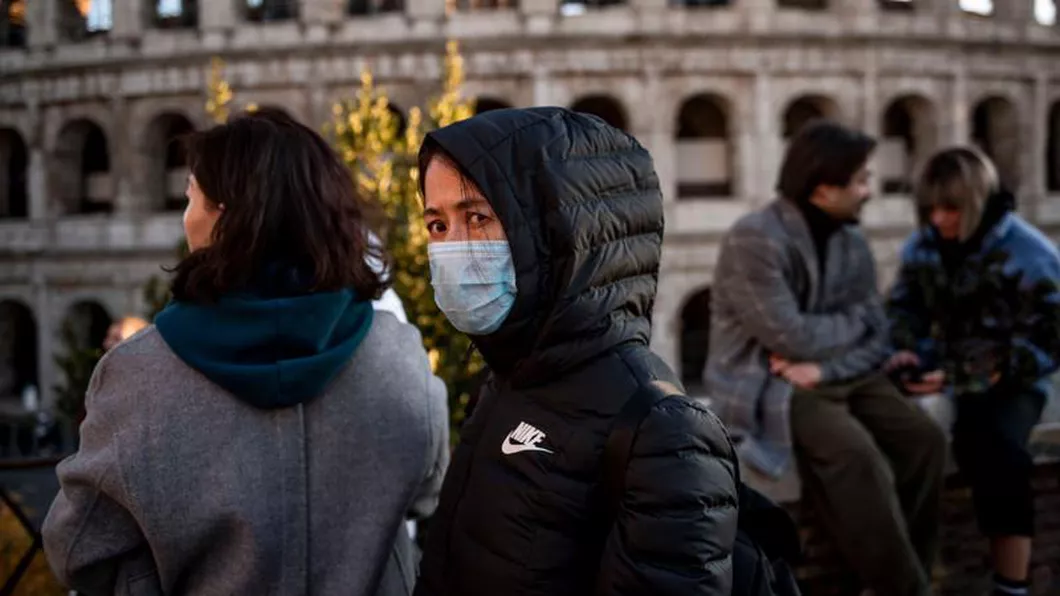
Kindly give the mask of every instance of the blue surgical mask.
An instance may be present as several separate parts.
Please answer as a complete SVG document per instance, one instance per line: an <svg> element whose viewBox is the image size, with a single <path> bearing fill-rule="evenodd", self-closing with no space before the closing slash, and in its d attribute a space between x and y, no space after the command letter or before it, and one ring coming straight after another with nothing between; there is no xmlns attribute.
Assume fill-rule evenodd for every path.
<svg viewBox="0 0 1060 596"><path fill-rule="evenodd" d="M436 304L455 327L462 332L473 335L487 335L497 330L507 317L515 301L517 292L515 272L510 247L506 241L457 241L432 243L427 246Z"/></svg>

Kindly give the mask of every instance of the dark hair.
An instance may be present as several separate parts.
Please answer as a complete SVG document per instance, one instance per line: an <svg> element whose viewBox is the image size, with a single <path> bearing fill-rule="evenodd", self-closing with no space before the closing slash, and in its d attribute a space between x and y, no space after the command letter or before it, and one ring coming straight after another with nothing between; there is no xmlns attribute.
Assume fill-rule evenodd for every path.
<svg viewBox="0 0 1060 596"><path fill-rule="evenodd" d="M351 173L322 137L280 110L264 109L237 115L225 123L185 138L189 168L209 202L225 206L212 231L212 244L188 255L176 266L172 292L177 301L211 302L227 292L255 289L255 284L271 272L297 278L296 289L279 290L290 294L352 288L361 300L376 299L387 286L384 273L387 261L375 228L381 221L378 207L359 194Z"/></svg>
<svg viewBox="0 0 1060 596"><path fill-rule="evenodd" d="M804 126L791 140L785 155L776 186L777 192L787 199L800 202L809 200L818 186L823 185L844 187L848 185L857 171L867 163L876 146L876 141L864 133L827 120L818 120Z"/></svg>
<svg viewBox="0 0 1060 596"><path fill-rule="evenodd" d="M464 191L467 195L472 189L476 189L482 194L481 190L464 167L455 160L439 143L428 136L424 140L418 153L417 163L419 175L418 181L421 198L425 199L426 195L425 190L426 172L428 167L435 158L441 159L456 170L460 175L461 181L464 186Z"/></svg>

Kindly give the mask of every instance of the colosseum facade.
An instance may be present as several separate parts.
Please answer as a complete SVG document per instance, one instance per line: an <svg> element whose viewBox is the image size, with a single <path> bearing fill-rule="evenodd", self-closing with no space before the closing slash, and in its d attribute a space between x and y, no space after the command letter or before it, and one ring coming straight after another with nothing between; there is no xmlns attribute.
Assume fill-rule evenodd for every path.
<svg viewBox="0 0 1060 596"><path fill-rule="evenodd" d="M698 378L705 347L706 313L718 238L738 216L772 199L772 185L787 136L811 117L828 116L862 128L882 139L875 166L876 196L865 218L879 261L881 287L893 276L897 247L911 228L910 179L925 156L942 145L977 142L997 160L1004 179L1018 191L1022 213L1055 236L1060 227L1060 44L1052 1L896 0L200 0L3 0L0 22L0 397L15 397L26 383L38 385L47 400L57 376L58 330L65 320L75 321L82 337L96 336L109 318L143 311L143 283L173 259L179 237L185 165L170 141L176 135L209 124L203 108L211 57L221 56L239 101L282 107L308 124L324 124L335 101L353 96L363 69L370 68L398 108L421 104L436 87L445 40L460 39L467 69L466 93L484 109L499 106L564 105L593 112L635 135L654 154L666 197L667 231L653 346L691 381Z"/></svg>

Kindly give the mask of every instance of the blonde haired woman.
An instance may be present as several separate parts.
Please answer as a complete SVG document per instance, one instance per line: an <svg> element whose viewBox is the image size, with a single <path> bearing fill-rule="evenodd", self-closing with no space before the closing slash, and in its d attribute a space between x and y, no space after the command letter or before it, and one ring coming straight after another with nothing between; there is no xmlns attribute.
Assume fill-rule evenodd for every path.
<svg viewBox="0 0 1060 596"><path fill-rule="evenodd" d="M1048 377L1060 366L1060 255L1051 241L1014 212L1014 196L1000 188L994 164L977 149L961 147L941 151L927 162L915 192L921 228L911 236L902 252L901 272L888 302L896 353L890 367L906 369L905 388L914 395L944 391L955 400L954 451L958 466L971 484L979 528L992 542L995 594L1026 595L1034 522L1034 507L1030 481L1033 464L1027 448L1028 435L1039 419L1049 391Z"/></svg>

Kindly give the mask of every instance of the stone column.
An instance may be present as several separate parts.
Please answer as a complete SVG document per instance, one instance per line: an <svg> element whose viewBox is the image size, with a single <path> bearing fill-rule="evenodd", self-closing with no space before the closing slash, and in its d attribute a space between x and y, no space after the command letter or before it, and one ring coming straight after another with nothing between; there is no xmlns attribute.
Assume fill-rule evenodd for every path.
<svg viewBox="0 0 1060 596"><path fill-rule="evenodd" d="M862 77L863 81L861 86L862 98L862 117L861 126L863 131L879 141L883 132L881 125L882 114L879 99L878 71L877 56L874 49L867 49L866 53L865 70ZM882 189L880 176L872 176L870 185L873 196L880 196Z"/></svg>
<svg viewBox="0 0 1060 596"><path fill-rule="evenodd" d="M156 0L112 0L112 10L113 20L110 35L111 39L137 39L141 37L146 23L148 19L149 11L154 9L153 2Z"/></svg>
<svg viewBox="0 0 1060 596"><path fill-rule="evenodd" d="M765 72L755 73L752 99L753 103L753 115L751 135L753 139L751 145L744 153L749 159L743 159L741 177L748 179L745 187L749 194L747 198L755 205L763 204L771 199L774 193L773 186L777 176L782 157L781 153L782 145L779 114L775 113L771 98L773 93L771 75Z"/></svg>
<svg viewBox="0 0 1060 596"><path fill-rule="evenodd" d="M633 114L631 119L632 133L649 151L652 155L664 202L676 201L676 148L672 123L662 116L664 110L657 108ZM642 76L640 105L651 106L662 106L666 101L659 68L652 66L648 66Z"/></svg>
<svg viewBox="0 0 1060 596"><path fill-rule="evenodd" d="M347 3L342 0L301 0L299 19L306 27L306 36L308 40L316 42L326 40L331 26L342 22L345 17L345 7Z"/></svg>
<svg viewBox="0 0 1060 596"><path fill-rule="evenodd" d="M55 1L44 1L38 0L26 2L27 15L28 43L30 48L44 48L54 45L58 39L57 16L57 6Z"/></svg>
<svg viewBox="0 0 1060 596"><path fill-rule="evenodd" d="M1033 0L994 0L993 4L994 8L994 18L1002 19L1006 21L1027 24L1034 22Z"/></svg>
<svg viewBox="0 0 1060 596"><path fill-rule="evenodd" d="M519 0L519 9L526 19L526 29L530 34L539 33L546 33L550 31L552 26L552 22L556 19L559 12L559 0Z"/></svg>
<svg viewBox="0 0 1060 596"><path fill-rule="evenodd" d="M198 28L203 34L203 45L209 47L218 47L225 37L225 32L231 30L238 24L242 17L237 9L235 0L199 0Z"/></svg>
<svg viewBox="0 0 1060 596"><path fill-rule="evenodd" d="M1020 204L1020 211L1033 221L1037 219L1040 203L1044 201L1047 195L1047 169L1046 158L1048 154L1049 128L1050 130L1048 96L1049 80L1040 67L1035 76L1030 114L1029 118L1020 118L1019 133L1021 137L1025 134L1030 134L1029 147L1024 153L1022 161L1023 180Z"/></svg>
<svg viewBox="0 0 1060 596"><path fill-rule="evenodd" d="M952 114L951 127L948 135L944 135L949 144L967 144L971 142L971 112L969 104L967 70L963 57L957 57L954 66L951 95Z"/></svg>
<svg viewBox="0 0 1060 596"><path fill-rule="evenodd" d="M445 19L446 13L446 7L445 0L406 0L406 14L413 22L413 33L425 34L436 32L439 24Z"/></svg>
<svg viewBox="0 0 1060 596"><path fill-rule="evenodd" d="M115 124L108 131L108 149L110 153L110 166L109 173L112 182L114 214L142 213L148 211L148 202L138 186L134 177L142 168L131 167L133 163L134 149L132 145L133 135L140 136L144 131L129 131L126 126L128 107L126 97L116 94L111 97L111 122Z"/></svg>
<svg viewBox="0 0 1060 596"><path fill-rule="evenodd" d="M556 105L556 101L551 78L551 74L547 67L539 64L535 64L531 75L532 83L532 104L535 106L547 106Z"/></svg>

